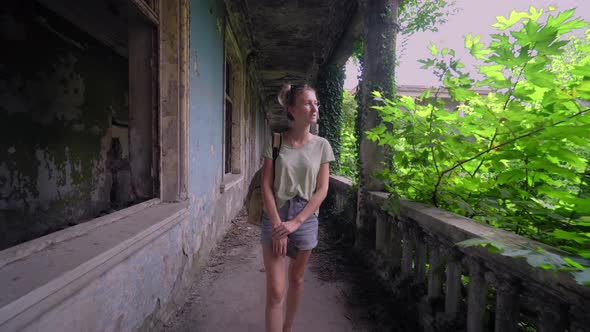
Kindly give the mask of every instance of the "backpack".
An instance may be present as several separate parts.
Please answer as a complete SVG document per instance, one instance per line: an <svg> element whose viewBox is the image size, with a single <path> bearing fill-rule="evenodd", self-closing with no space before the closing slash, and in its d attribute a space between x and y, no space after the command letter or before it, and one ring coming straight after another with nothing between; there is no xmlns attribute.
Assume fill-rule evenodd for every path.
<svg viewBox="0 0 590 332"><path fill-rule="evenodd" d="M263 207L263 203L261 187L262 177L262 166L254 175L250 184L247 196L246 197L246 207L248 214L248 222L261 227ZM273 182L274 184L275 170L275 166L276 160L280 152L280 149L282 145L282 134L278 133L273 133L272 144L273 151L272 152L273 164L272 168L273 176Z"/></svg>

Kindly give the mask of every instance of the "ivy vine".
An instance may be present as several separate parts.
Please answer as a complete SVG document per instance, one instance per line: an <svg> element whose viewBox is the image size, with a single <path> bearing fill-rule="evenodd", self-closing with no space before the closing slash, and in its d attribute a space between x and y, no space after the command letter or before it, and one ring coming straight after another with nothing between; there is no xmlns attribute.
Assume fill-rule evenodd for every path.
<svg viewBox="0 0 590 332"><path fill-rule="evenodd" d="M327 139L331 145L337 161L339 160L341 142L340 141L340 136L342 121L342 97L344 81L344 66L328 65L323 67L318 76L317 85L317 96L321 105L320 110L320 114L318 122L319 128L319 135ZM338 168L338 162L334 162L331 166L333 170Z"/></svg>

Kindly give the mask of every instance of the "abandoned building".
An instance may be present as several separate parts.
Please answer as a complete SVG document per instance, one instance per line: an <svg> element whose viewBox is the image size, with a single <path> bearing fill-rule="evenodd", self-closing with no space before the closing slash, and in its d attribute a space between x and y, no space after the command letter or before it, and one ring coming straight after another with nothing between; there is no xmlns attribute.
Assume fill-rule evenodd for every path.
<svg viewBox="0 0 590 332"><path fill-rule="evenodd" d="M284 129L287 121L275 99L282 84L308 82L317 85L327 71L342 67L353 51L354 41L365 38L361 106L361 128L373 128L379 116L370 106L369 90L392 91L391 71L398 1L312 0L277 1L273 0L24 0L4 3L0 11L0 33L3 45L0 60L0 331L121 331L150 330L169 315L183 299L206 257L242 207L252 177L261 165L261 148L272 131ZM385 156L376 144L361 139L361 178L357 227L358 245L369 251L377 265L400 273L388 277L393 281L405 277L428 286L422 306L425 330L453 320L473 331L483 331L482 318L486 310L495 310L495 331L515 331L519 315L530 317L542 331L589 331L590 289L577 284L569 275L552 273L476 248L456 248L453 243L469 238L490 236L487 226L413 202L403 203L403 219L393 219L380 209L386 198L382 184L372 176ZM353 188L348 180L332 176L330 197L342 209ZM498 230L493 236L507 236L516 244L527 240ZM486 286L497 289L492 304L485 296ZM461 284L462 274L470 276L468 285Z"/></svg>

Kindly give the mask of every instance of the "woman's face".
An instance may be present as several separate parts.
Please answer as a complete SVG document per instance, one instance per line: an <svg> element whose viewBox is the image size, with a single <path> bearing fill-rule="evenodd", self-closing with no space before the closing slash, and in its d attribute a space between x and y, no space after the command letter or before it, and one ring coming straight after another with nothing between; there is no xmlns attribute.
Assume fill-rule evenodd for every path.
<svg viewBox="0 0 590 332"><path fill-rule="evenodd" d="M318 118L319 106L316 96L315 92L312 90L305 90L299 94L296 98L294 106L289 107L289 111L292 115L295 122L300 122L306 124L316 123Z"/></svg>

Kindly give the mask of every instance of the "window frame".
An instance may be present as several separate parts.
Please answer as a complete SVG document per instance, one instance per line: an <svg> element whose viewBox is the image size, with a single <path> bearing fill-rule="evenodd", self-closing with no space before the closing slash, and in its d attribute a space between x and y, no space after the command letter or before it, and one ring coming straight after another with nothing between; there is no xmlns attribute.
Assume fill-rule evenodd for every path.
<svg viewBox="0 0 590 332"><path fill-rule="evenodd" d="M242 153L243 137L244 133L241 124L243 122L244 110L244 92L245 88L244 79L244 67L239 47L237 41L230 25L226 23L224 37L224 70L223 129L223 162L222 160L224 182L226 178L232 178L243 173L244 163L244 157ZM231 126L229 129L228 113L231 117ZM228 105L231 107L231 114L229 114Z"/></svg>

